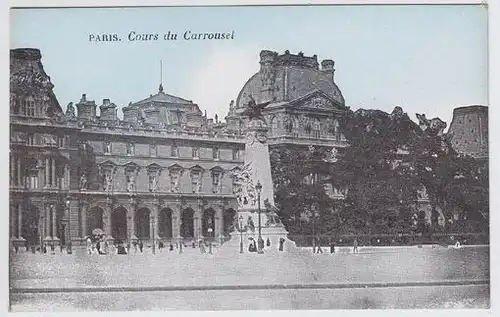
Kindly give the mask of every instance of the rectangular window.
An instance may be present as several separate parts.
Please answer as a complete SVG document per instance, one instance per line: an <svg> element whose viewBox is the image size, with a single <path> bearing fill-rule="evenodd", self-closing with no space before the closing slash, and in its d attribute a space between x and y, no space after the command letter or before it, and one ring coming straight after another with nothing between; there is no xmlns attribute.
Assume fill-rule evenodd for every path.
<svg viewBox="0 0 500 317"><path fill-rule="evenodd" d="M34 171L30 171L30 173L28 177L28 184L27 184L30 189L34 189L38 188L38 171L36 170L32 170Z"/></svg>
<svg viewBox="0 0 500 317"><path fill-rule="evenodd" d="M157 155L157 148L156 144L150 144L150 156L152 157L156 157Z"/></svg>
<svg viewBox="0 0 500 317"><path fill-rule="evenodd" d="M134 155L135 149L134 144L132 143L127 143L127 155L131 156Z"/></svg>
<svg viewBox="0 0 500 317"><path fill-rule="evenodd" d="M178 155L178 147L176 145L172 145L171 148L171 156L173 157L177 157Z"/></svg>
<svg viewBox="0 0 500 317"><path fill-rule="evenodd" d="M27 136L27 145L33 146L34 144L35 146L35 142L34 139L35 141L34 135L33 133L29 133Z"/></svg>
<svg viewBox="0 0 500 317"><path fill-rule="evenodd" d="M35 116L35 104L33 100L29 100L29 99L24 101L24 114L27 116Z"/></svg>
<svg viewBox="0 0 500 317"><path fill-rule="evenodd" d="M195 193L199 192L200 185L200 174L199 172L195 172L193 171L191 175L192 187L192 192Z"/></svg>
<svg viewBox="0 0 500 317"><path fill-rule="evenodd" d="M220 157L220 152L218 148L216 147L214 147L213 150L213 159L218 160Z"/></svg>
<svg viewBox="0 0 500 317"><path fill-rule="evenodd" d="M193 147L192 150L192 157L196 159L200 158L199 157L199 148L197 147Z"/></svg>
<svg viewBox="0 0 500 317"><path fill-rule="evenodd" d="M341 135L338 127L335 127L335 137L337 142L340 142L341 140Z"/></svg>
<svg viewBox="0 0 500 317"><path fill-rule="evenodd" d="M60 148L64 148L65 141L65 137L63 136L58 136L57 141L58 139L58 147Z"/></svg>
<svg viewBox="0 0 500 317"><path fill-rule="evenodd" d="M104 142L103 150L104 154L111 154L111 142L107 141Z"/></svg>
<svg viewBox="0 0 500 317"><path fill-rule="evenodd" d="M216 172L215 171L212 175L212 181L213 189L213 193L219 193L220 189L220 173Z"/></svg>

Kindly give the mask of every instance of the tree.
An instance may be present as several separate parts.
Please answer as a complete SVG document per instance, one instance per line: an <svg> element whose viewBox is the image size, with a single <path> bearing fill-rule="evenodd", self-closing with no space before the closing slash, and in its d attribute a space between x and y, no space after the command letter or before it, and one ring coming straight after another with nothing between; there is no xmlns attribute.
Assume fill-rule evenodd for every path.
<svg viewBox="0 0 500 317"><path fill-rule="evenodd" d="M367 110L361 109L355 112L349 111L341 123L341 129L349 144L344 153L334 165L332 171L332 177L337 186L347 186L346 208L342 211L342 220L358 233L386 233L390 231L402 230L409 222L401 221L399 215L404 214L407 219L409 211L413 210L416 202L416 194L419 185L414 170L408 162L407 151L412 141L418 134L418 126L397 106L391 115L378 110Z"/></svg>
<svg viewBox="0 0 500 317"><path fill-rule="evenodd" d="M275 199L278 210L278 214L290 233L293 234L313 234L313 225L316 224L319 231L324 230L324 224L330 224L330 222L324 222L331 210L332 206L331 200L326 193L323 179L321 176L329 172L328 163L326 161L326 150L319 148L308 148L297 146L279 146L271 149L271 162L274 186L275 188Z"/></svg>

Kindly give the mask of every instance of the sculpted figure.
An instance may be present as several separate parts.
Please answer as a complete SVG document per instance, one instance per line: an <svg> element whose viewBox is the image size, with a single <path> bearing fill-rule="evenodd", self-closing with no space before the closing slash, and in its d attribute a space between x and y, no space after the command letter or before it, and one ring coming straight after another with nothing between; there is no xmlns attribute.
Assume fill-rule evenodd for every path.
<svg viewBox="0 0 500 317"><path fill-rule="evenodd" d="M74 119L76 118L75 109L72 102L71 102L67 105L67 109L65 114L68 119Z"/></svg>
<svg viewBox="0 0 500 317"><path fill-rule="evenodd" d="M157 177L155 174L152 178L152 180L150 186L152 192L156 192L157 191L158 185Z"/></svg>
<svg viewBox="0 0 500 317"><path fill-rule="evenodd" d="M247 105L247 109L246 110L242 112L242 116L248 116L249 120L251 121L254 119L261 120L265 123L265 120L262 114L262 110L269 104L272 102L270 101L264 103L258 104L257 105L252 95L249 95L249 101Z"/></svg>
<svg viewBox="0 0 500 317"><path fill-rule="evenodd" d="M87 189L87 175L86 177L85 173L82 173L80 180L80 189Z"/></svg>
<svg viewBox="0 0 500 317"><path fill-rule="evenodd" d="M106 172L105 177L106 186L105 191L111 191L112 189L112 176L110 172Z"/></svg>
<svg viewBox="0 0 500 317"><path fill-rule="evenodd" d="M132 175L130 175L128 185L128 190L129 192L133 192L134 190L135 181L135 177L132 173Z"/></svg>

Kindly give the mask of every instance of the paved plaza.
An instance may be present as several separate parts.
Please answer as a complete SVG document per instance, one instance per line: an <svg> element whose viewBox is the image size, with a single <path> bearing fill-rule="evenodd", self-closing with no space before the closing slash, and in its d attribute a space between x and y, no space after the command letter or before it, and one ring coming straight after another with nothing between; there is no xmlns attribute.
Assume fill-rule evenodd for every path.
<svg viewBox="0 0 500 317"><path fill-rule="evenodd" d="M489 306L489 247L439 248L406 247L402 248L360 248L360 254L352 254L346 249L339 249L337 253L312 254L312 250L299 248L285 252L270 250L263 255L244 253L231 249L214 249L212 254L201 254L198 249L186 248L183 253L164 251L152 254L151 249L127 255L87 255L83 249L79 249L72 255L58 253L44 255L27 253L11 254L11 287L15 290L11 297L12 311L33 310L59 310L65 307L69 310L127 309L119 302L136 303L136 309L236 309L245 309L246 306L230 307L223 303L242 303L230 299L235 296L249 297L248 309L327 308L353 308L416 307L420 304L445 308L449 306L478 307L484 308ZM92 299L104 295L110 301L92 301ZM38 293L40 289L57 293ZM294 285L306 287L302 289L293 289ZM337 303L333 298L345 299ZM444 285L450 281L457 285ZM254 303L252 298L262 298ZM395 299L408 298L403 301Z"/></svg>

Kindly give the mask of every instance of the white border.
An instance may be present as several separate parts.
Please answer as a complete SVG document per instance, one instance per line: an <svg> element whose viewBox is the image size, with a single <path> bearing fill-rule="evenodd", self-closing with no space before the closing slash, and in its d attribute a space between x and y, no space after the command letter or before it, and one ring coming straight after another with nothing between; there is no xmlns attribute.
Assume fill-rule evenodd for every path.
<svg viewBox="0 0 500 317"><path fill-rule="evenodd" d="M352 5L371 4L488 4L489 16L489 81L490 163L490 201L491 263L490 267L491 275L491 310L485 310L398 310L356 311L352 310L318 311L251 311L239 312L235 311L199 312L141 312L140 315L157 316L187 316L199 314L213 316L251 316L259 315L276 316L303 316L304 314L314 316L330 316L334 315L351 316L380 314L384 316L421 316L421 314L443 316L494 316L496 310L498 316L498 301L497 282L499 278L498 269L500 265L497 255L499 251L495 243L500 238L495 224L500 224L499 205L498 190L495 185L498 180L500 169L498 162L499 146L495 136L500 135L499 114L498 104L500 100L498 90L492 87L500 87L500 80L498 74L500 51L497 44L499 39L500 27L498 16L500 4L498 0L486 1L452 0L421 1L417 0L395 1L382 0L362 1L323 1L277 0L271 1L259 0L247 1L213 0L204 1L194 0L172 0L168 1L154 0L42 0L11 0L7 3L2 1L0 20L4 25L0 29L0 34L3 40L0 55L2 75L0 79L0 95L2 102L2 109L6 115L0 116L2 132L1 145L4 150L1 159L4 166L8 166L9 131L8 114L8 89L9 51L10 47L9 34L9 7L72 7L147 6L174 6L227 5L263 5L348 4ZM8 221L3 221L4 229L4 242L1 246L2 264L1 297L4 301L4 307L8 312L8 245ZM3 216L8 219L8 169L3 168L5 178L0 183L0 187ZM109 312L104 313L87 313L83 315L100 316L119 316L123 315L136 316L137 312ZM64 313L44 313L43 316L65 316L74 314ZM38 316L42 314L28 313L15 315L30 316Z"/></svg>

